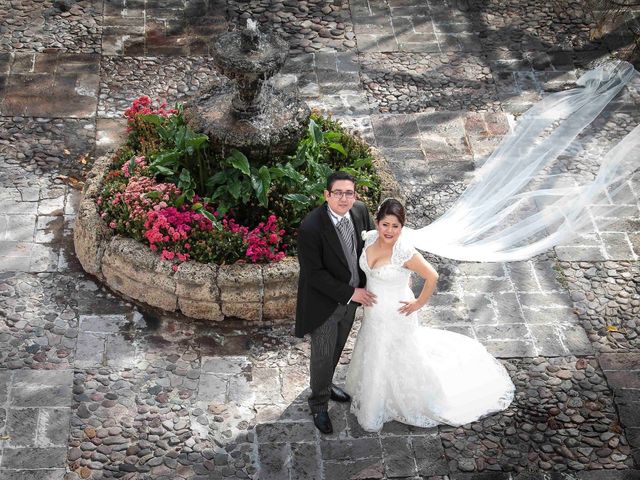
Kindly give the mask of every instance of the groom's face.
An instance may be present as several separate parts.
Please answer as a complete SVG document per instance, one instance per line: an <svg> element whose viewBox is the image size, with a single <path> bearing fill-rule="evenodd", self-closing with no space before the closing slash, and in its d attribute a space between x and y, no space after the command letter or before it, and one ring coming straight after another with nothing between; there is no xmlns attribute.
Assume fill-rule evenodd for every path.
<svg viewBox="0 0 640 480"><path fill-rule="evenodd" d="M349 180L338 180L333 183L330 191L325 190L324 193L325 199L332 211L341 216L345 216L353 205L355 200L355 184Z"/></svg>

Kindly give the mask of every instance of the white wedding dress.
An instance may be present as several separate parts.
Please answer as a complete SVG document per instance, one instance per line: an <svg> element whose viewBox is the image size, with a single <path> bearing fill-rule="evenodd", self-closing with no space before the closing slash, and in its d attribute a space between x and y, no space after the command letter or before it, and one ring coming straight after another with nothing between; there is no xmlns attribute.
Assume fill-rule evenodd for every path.
<svg viewBox="0 0 640 480"><path fill-rule="evenodd" d="M488 414L507 408L513 399L514 386L504 367L476 340L463 335L419 325L417 312L405 317L399 313L400 302L415 298L409 284L411 271L403 266L412 256L419 253L401 235L394 246L390 264L370 269L365 251L377 239L377 231L366 233L365 246L359 263L367 278L367 289L378 297L375 306L364 308L364 317L356 341L347 375L346 390L352 397L351 408L363 429L370 431L379 431L385 422L393 420L421 427L431 427L438 424L459 425L468 423Z"/></svg>

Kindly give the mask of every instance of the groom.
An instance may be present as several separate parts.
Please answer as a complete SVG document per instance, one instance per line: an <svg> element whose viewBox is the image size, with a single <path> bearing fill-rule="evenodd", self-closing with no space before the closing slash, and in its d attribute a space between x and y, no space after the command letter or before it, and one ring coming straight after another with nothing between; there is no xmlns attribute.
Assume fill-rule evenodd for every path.
<svg viewBox="0 0 640 480"><path fill-rule="evenodd" d="M298 257L300 268L297 301L295 336L302 337L307 333L311 334L310 380L311 394L308 401L315 425L322 433L333 433L332 425L327 411L329 399L341 402L350 402L350 396L332 383L334 373L354 320L355 311L360 304L369 306L375 303L375 296L363 288L366 278L357 263L364 243L359 232L375 228L365 205L356 200L355 179L345 172L335 172L328 177L324 193L325 203L311 211L302 222L298 232Z"/></svg>

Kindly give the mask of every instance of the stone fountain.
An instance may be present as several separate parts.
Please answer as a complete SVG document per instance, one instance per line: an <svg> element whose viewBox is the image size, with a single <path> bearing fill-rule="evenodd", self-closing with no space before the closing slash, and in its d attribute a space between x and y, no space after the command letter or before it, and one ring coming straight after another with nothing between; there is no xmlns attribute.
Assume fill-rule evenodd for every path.
<svg viewBox="0 0 640 480"><path fill-rule="evenodd" d="M289 47L283 39L272 33L261 32L254 21L248 19L246 28L221 35L213 45L213 57L217 67L227 78L210 85L185 107L185 116L193 129L207 134L215 152L226 157L234 147L255 161L264 161L272 157L290 153L295 149L307 126L310 112L305 103L300 101L294 93L277 90L268 80L279 71L286 59Z"/></svg>
<svg viewBox="0 0 640 480"><path fill-rule="evenodd" d="M141 242L115 234L103 221L97 201L100 195L105 177L113 166L113 156L108 154L97 159L86 181L82 200L75 219L74 240L77 256L85 271L127 297L165 311L180 312L189 317L218 322L229 318L242 320L245 324L282 323L289 324L295 310L297 293L298 263L295 258L286 258L280 262L262 265L258 264L210 265L191 261L184 262L175 270ZM274 156L286 154L295 149L307 126L310 113L309 108L292 93L276 90L268 80L283 66L289 46L276 35L260 32L254 22L248 21L245 30L225 34L214 43L214 57L219 68L228 78L211 85L185 108L185 115L194 130L208 135L214 148L222 155L227 155L232 148L239 149L253 160L263 162ZM396 186L383 190L383 195L399 197ZM374 160L380 171L383 159L374 153ZM387 182L393 177L386 173Z"/></svg>

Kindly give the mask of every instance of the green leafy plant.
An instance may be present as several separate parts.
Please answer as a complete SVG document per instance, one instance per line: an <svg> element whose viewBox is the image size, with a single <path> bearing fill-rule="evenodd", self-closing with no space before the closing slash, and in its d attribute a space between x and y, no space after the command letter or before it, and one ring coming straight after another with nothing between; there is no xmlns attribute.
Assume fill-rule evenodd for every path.
<svg viewBox="0 0 640 480"><path fill-rule="evenodd" d="M361 139L347 132L340 123L313 113L304 136L292 155L271 158L268 162L256 162L238 150L232 150L227 158L217 157L206 135L193 131L186 122L179 105L172 109L163 104L157 106L147 97L142 96L124 113L128 120L128 141L114 154L114 169L106 177L101 199L101 213L111 228L120 233L146 242L167 261L184 261L188 258L219 263L232 263L236 261L276 261L286 253L295 253L297 227L312 208L322 203L327 176L336 170L344 170L356 178L360 199L372 207L379 201L380 185L369 146Z"/></svg>
<svg viewBox="0 0 640 480"><path fill-rule="evenodd" d="M187 198L191 200L195 191L205 192L207 181L212 174L211 166L208 151L208 136L195 132L186 124L180 108L178 114L166 117L154 114L141 115L142 120L156 126L157 135L162 141L163 149L149 154L150 163L149 167L152 172L161 174L168 180L183 186Z"/></svg>
<svg viewBox="0 0 640 480"><path fill-rule="evenodd" d="M262 208L269 207L268 193L271 186L271 169L265 165L258 167L251 165L246 156L239 151L234 149L229 157L219 163L221 170L209 178L207 182L208 192L210 192L210 199L218 204L219 211L227 212L239 203L248 204L253 196Z"/></svg>

